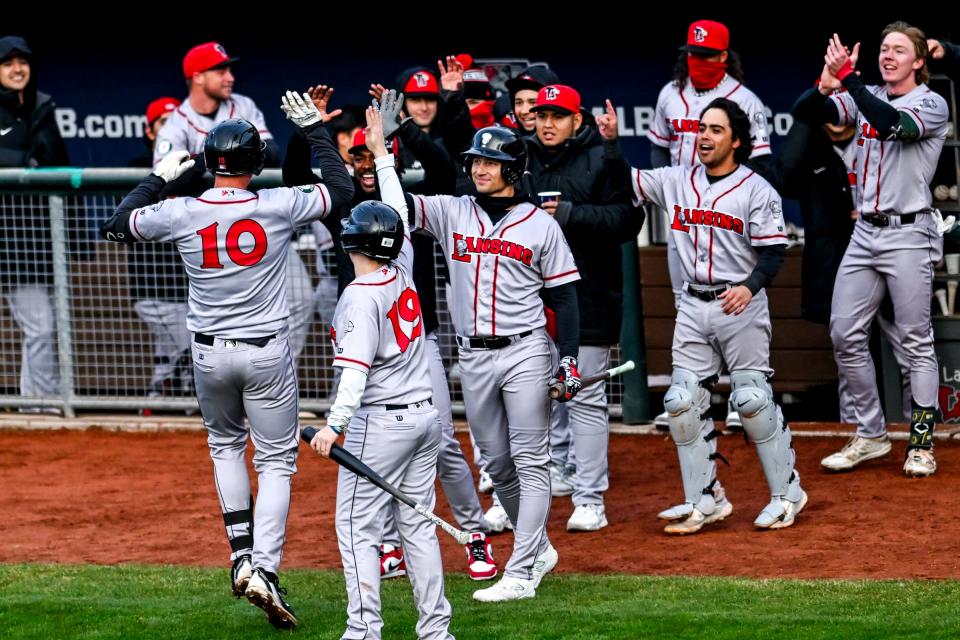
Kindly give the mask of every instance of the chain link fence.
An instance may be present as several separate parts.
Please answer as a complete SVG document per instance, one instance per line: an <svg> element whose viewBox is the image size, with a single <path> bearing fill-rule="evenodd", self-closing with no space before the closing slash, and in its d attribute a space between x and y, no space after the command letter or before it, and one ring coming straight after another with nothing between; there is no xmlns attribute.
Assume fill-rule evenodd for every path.
<svg viewBox="0 0 960 640"><path fill-rule="evenodd" d="M62 412L71 417L76 409L196 411L190 355L191 336L185 326L187 281L175 247L165 243L116 244L100 240L97 227L111 215L122 197L146 174L146 170L6 170L0 170L0 219L3 247L0 276L5 302L0 310L0 406L27 412ZM336 268L332 250L306 226L292 246L287 261L288 300L290 304L291 345L297 356L302 408L318 412L327 410L335 391L329 332L337 291ZM435 243L440 344L457 413L463 412L453 328L446 303L447 296L442 253ZM611 415L619 416L623 383L618 378L607 384ZM279 171L265 171L253 187L279 186ZM611 352L611 367L619 363L619 348Z"/></svg>

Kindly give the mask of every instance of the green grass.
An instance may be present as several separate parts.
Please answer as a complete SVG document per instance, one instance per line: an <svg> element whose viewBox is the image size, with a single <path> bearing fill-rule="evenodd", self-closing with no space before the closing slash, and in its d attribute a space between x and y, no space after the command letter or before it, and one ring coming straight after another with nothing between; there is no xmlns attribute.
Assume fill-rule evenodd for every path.
<svg viewBox="0 0 960 640"><path fill-rule="evenodd" d="M806 638L956 638L960 632L960 581L805 581L623 576L549 576L533 600L491 605L472 602L471 593L478 586L459 574L447 578L447 594L454 608L451 632L459 639L572 638L703 638L710 640L733 638L779 639ZM114 566L32 565L0 565L0 638L226 638L234 640L281 637L266 622L261 611L229 596L227 570L130 565ZM282 575L301 622L297 638L339 638L344 628L346 599L341 574L333 571L289 570ZM400 578L383 585L385 638L414 638L415 611L408 582Z"/></svg>

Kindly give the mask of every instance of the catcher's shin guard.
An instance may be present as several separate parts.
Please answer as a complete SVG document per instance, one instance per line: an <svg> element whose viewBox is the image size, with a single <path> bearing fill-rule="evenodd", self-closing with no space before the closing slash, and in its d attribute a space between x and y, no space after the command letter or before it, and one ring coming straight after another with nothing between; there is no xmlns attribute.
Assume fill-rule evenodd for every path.
<svg viewBox="0 0 960 640"><path fill-rule="evenodd" d="M710 393L706 387L712 385L712 379L701 382L694 373L683 369L673 369L671 386L664 397L664 405L669 415L669 428L671 436L677 447L684 491L685 501L705 514L711 514L716 506L712 488L716 475L716 434L712 420L705 417L709 406Z"/></svg>
<svg viewBox="0 0 960 640"><path fill-rule="evenodd" d="M795 459L790 430L783 418L780 408L774 402L771 388L764 373L751 370L740 370L731 372L731 383L733 388L732 403L741 418L745 432L754 443L772 496L787 496L793 478Z"/></svg>

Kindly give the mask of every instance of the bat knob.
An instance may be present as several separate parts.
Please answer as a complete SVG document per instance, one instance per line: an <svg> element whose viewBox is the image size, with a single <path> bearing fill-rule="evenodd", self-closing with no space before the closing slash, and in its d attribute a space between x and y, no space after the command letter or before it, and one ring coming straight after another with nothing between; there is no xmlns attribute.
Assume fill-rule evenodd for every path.
<svg viewBox="0 0 960 640"><path fill-rule="evenodd" d="M318 432L318 429L314 427L306 427L301 430L301 437L306 443L310 444Z"/></svg>
<svg viewBox="0 0 960 640"><path fill-rule="evenodd" d="M560 398L564 394L565 388L563 384L558 381L554 381L550 383L549 388L548 394L550 398L555 400Z"/></svg>

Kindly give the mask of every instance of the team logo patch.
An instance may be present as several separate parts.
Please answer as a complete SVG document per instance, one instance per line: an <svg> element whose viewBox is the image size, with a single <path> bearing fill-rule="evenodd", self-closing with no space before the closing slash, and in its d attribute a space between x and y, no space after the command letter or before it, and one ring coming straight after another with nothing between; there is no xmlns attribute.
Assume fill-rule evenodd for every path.
<svg viewBox="0 0 960 640"><path fill-rule="evenodd" d="M225 58L229 57L226 52L224 47L220 44L216 44L213 48Z"/></svg>
<svg viewBox="0 0 960 640"><path fill-rule="evenodd" d="M700 43L704 42L708 35L708 31L701 26L696 26L693 33L695 42Z"/></svg>
<svg viewBox="0 0 960 640"><path fill-rule="evenodd" d="M753 115L754 122L761 126L766 124L766 117L764 113L758 112Z"/></svg>
<svg viewBox="0 0 960 640"><path fill-rule="evenodd" d="M481 137L481 146L485 146L489 143L492 138L492 134L488 133L484 133Z"/></svg>
<svg viewBox="0 0 960 640"><path fill-rule="evenodd" d="M455 246L455 251L456 255L464 255L467 250L467 241L461 238L456 241Z"/></svg>
<svg viewBox="0 0 960 640"><path fill-rule="evenodd" d="M917 110L921 110L925 109L931 111L935 110L936 106L936 102L931 98L923 98L917 107Z"/></svg>
<svg viewBox="0 0 960 640"><path fill-rule="evenodd" d="M554 86L548 86L545 91L545 97L548 101L552 101L556 100L559 94L559 90Z"/></svg>
<svg viewBox="0 0 960 640"><path fill-rule="evenodd" d="M416 72L414 75L414 79L418 87L421 88L427 87L429 83L429 79L427 74L423 72Z"/></svg>
<svg viewBox="0 0 960 640"><path fill-rule="evenodd" d="M779 218L782 213L782 207L779 201L772 201L768 204L771 215L775 218Z"/></svg>
<svg viewBox="0 0 960 640"><path fill-rule="evenodd" d="M381 242L381 246L383 247L390 248L394 245L394 239L392 238L382 238Z"/></svg>
<svg viewBox="0 0 960 640"><path fill-rule="evenodd" d="M353 322L352 321L348 321L345 327L344 334L345 334L349 333L353 331L355 327Z"/></svg>
<svg viewBox="0 0 960 640"><path fill-rule="evenodd" d="M315 186L313 185L302 185L295 187L299 190L304 193L311 193L315 190Z"/></svg>
<svg viewBox="0 0 960 640"><path fill-rule="evenodd" d="M164 155L168 153L172 150L172 142L165 139L163 139L157 142L157 151L160 155Z"/></svg>

